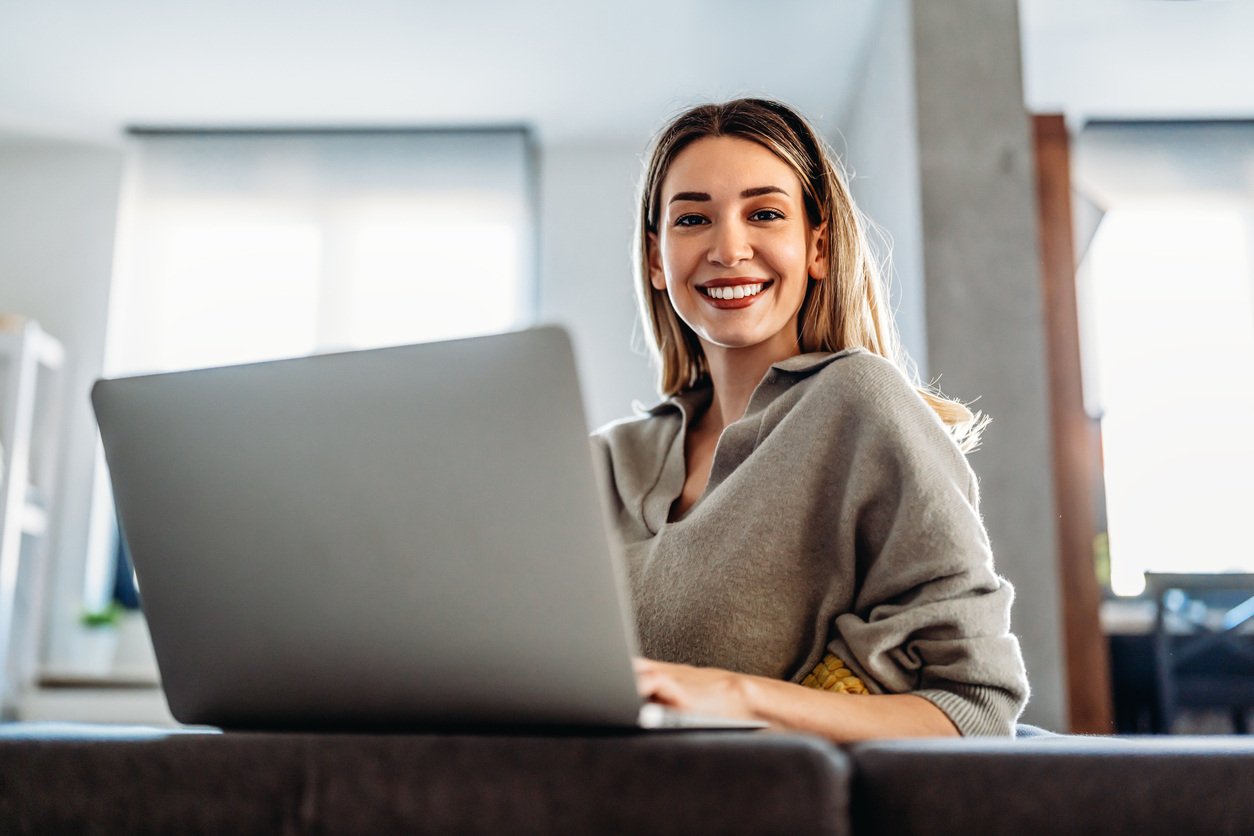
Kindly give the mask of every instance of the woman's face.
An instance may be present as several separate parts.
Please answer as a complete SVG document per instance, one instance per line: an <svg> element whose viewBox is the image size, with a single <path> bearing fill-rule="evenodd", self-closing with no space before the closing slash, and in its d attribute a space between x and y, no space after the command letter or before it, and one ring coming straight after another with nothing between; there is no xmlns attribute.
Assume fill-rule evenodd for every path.
<svg viewBox="0 0 1254 836"><path fill-rule="evenodd" d="M801 183L791 167L766 148L751 141L733 137L705 137L690 144L675 157L663 181L660 196L658 232L649 234L649 270L652 287L666 292L678 316L697 334L708 356L712 348L737 349L760 347L780 359L798 353L797 315L804 300L810 275L825 277L827 265L821 251L822 228L811 229L806 218Z"/></svg>

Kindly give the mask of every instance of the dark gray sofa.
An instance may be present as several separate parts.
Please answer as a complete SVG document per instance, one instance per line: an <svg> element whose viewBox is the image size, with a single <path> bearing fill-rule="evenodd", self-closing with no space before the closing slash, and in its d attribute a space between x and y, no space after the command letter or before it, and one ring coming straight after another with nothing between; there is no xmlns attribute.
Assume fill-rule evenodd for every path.
<svg viewBox="0 0 1254 836"><path fill-rule="evenodd" d="M221 833L225 834L544 833L848 833L849 762L838 750L812 738L743 733L676 733L572 735L536 734L161 734L130 729L99 737L100 727L0 727L0 833Z"/></svg>
<svg viewBox="0 0 1254 836"><path fill-rule="evenodd" d="M804 736L764 733L553 734L529 733L358 734L164 733L151 730L18 724L0 727L0 833L885 833L1135 833L1139 834L1254 833L1254 741L1244 738L1103 738L1047 737L1013 740L898 741L838 747Z"/></svg>
<svg viewBox="0 0 1254 836"><path fill-rule="evenodd" d="M1175 834L1254 834L1254 737L1153 737L1119 738L1055 736L1023 740L980 739L876 742L847 747L853 774L851 792L853 832L869 834Z"/></svg>

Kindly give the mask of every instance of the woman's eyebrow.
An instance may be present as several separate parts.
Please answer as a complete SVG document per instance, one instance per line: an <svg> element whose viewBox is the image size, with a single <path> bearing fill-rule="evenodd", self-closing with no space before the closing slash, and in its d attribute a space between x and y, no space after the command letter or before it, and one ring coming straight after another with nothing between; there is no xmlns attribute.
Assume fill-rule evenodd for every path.
<svg viewBox="0 0 1254 836"><path fill-rule="evenodd" d="M749 198L769 194L777 193L787 196L788 194L785 190L777 186L769 185L746 189L740 193L740 198Z"/></svg>
<svg viewBox="0 0 1254 836"><path fill-rule="evenodd" d="M788 195L786 191L778 186L766 185L743 190L740 194L741 199L745 199L773 193ZM703 192L678 192L670 200L671 204L678 201L692 201L707 202L711 200L711 194Z"/></svg>

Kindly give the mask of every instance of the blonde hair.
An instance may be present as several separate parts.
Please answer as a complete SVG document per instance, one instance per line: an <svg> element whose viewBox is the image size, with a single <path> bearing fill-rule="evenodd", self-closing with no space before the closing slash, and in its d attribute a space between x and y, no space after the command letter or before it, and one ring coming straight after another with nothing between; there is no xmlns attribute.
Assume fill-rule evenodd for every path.
<svg viewBox="0 0 1254 836"><path fill-rule="evenodd" d="M826 223L822 241L829 272L823 281L810 280L798 317L799 342L803 352L832 352L854 347L863 348L890 360L912 381L920 395L947 426L964 451L974 450L987 419L920 383L904 355L888 303L880 267L866 235L867 221L853 202L837 158L803 117L782 103L759 99L739 99L720 104L698 105L680 114L660 131L653 142L641 186L636 241L637 292L650 351L659 370L658 389L666 397L695 387L709 372L697 335L678 317L665 291L654 289L649 278L649 235L658 233L661 187L673 161L690 143L705 137L734 137L752 141L772 152L793 169L801 182L807 221L813 230Z"/></svg>

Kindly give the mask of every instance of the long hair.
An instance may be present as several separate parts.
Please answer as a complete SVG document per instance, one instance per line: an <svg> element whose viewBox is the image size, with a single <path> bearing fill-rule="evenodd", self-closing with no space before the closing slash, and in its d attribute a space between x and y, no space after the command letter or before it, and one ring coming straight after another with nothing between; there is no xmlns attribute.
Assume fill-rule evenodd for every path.
<svg viewBox="0 0 1254 836"><path fill-rule="evenodd" d="M813 230L826 223L823 243L829 272L824 281L810 281L798 315L798 339L803 352L831 352L860 347L890 360L912 381L921 396L948 427L964 452L975 448L986 420L963 405L919 384L916 374L905 358L888 303L881 268L867 239L867 221L853 202L836 156L803 117L782 103L760 99L739 99L720 104L699 105L682 113L665 126L653 141L641 186L635 245L637 292L650 350L659 371L658 390L665 397L690 389L708 375L707 361L697 336L677 315L666 292L654 288L649 279L649 234L658 232L662 184L676 156L694 141L708 137L733 137L752 141L772 152L795 171L802 185L807 222Z"/></svg>

